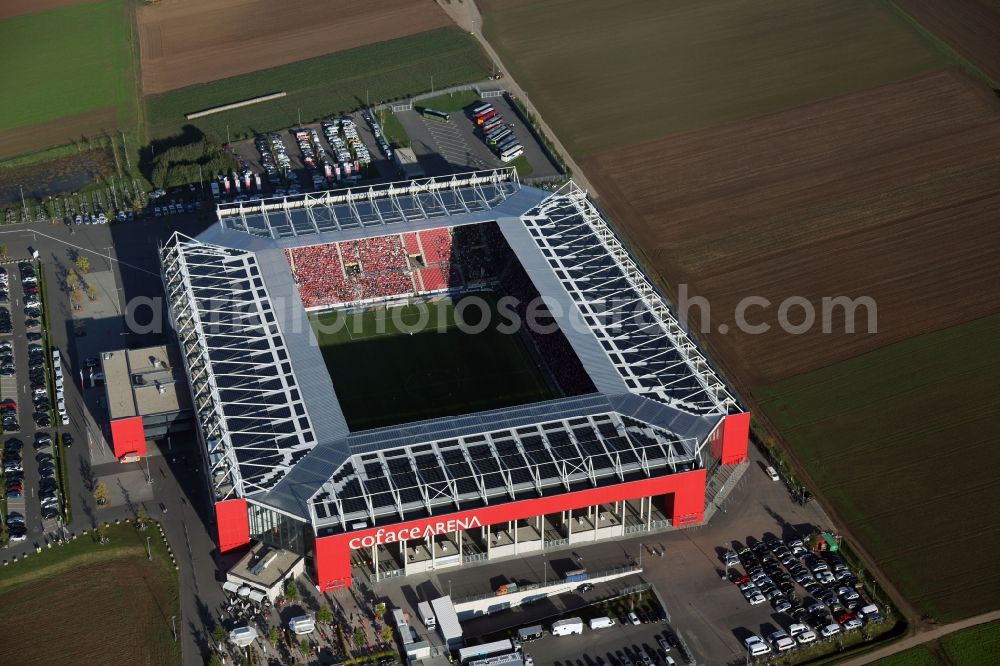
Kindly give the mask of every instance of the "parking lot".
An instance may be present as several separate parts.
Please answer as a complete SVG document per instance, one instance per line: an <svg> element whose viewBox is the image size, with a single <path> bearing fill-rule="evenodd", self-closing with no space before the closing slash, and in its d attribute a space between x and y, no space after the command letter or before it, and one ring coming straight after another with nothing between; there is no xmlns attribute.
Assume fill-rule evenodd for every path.
<svg viewBox="0 0 1000 666"><path fill-rule="evenodd" d="M836 542L821 537L787 538L783 540L772 534L766 534L760 539L748 538L745 544L736 541L722 556L727 572L726 578L752 608L759 608L759 621L746 628L741 637L751 658L765 658L776 652L792 652L825 641L839 641L846 633L870 630L870 626L885 622L883 610L866 598L858 579L841 556L828 548L836 548Z"/></svg>
<svg viewBox="0 0 1000 666"><path fill-rule="evenodd" d="M410 139L412 148L422 166L428 175L442 175L478 169L496 168L504 165L487 143L472 118L472 108L482 104L491 104L518 138L523 148L523 156L531 168L530 178L559 178L559 170L548 158L544 150L535 139L529 128L523 124L509 99L504 96L482 100L460 112L451 113L448 121L425 117L415 110L395 112L397 117Z"/></svg>
<svg viewBox="0 0 1000 666"><path fill-rule="evenodd" d="M668 638L673 639L673 633L666 625L654 622L638 625L624 624L616 620L613 626L601 629L592 630L585 626L582 635L554 636L549 633L544 634L542 638L524 645L525 654L530 655L535 664L559 666L640 666L644 664L643 655L648 657L650 663L665 664L668 656L678 664L684 664L675 640L668 642Z"/></svg>
<svg viewBox="0 0 1000 666"><path fill-rule="evenodd" d="M41 295L35 263L23 262L5 268L0 277L3 288L0 293L10 307L0 318L5 334L0 342L0 398L3 410L5 491L8 505L7 525L10 541L15 543L56 531L62 523L62 491L56 470L56 446L51 429L55 425L49 389L50 360L45 353L42 320Z"/></svg>

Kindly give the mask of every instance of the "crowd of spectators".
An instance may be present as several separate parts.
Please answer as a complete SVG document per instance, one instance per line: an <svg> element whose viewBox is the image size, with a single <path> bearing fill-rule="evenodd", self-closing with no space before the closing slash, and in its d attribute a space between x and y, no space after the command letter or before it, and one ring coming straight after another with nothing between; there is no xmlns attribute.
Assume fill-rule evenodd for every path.
<svg viewBox="0 0 1000 666"><path fill-rule="evenodd" d="M500 269L509 262L511 252L494 223L449 228L441 228L286 250L286 256L290 264L304 304L307 308L440 291L478 287L495 282Z"/></svg>

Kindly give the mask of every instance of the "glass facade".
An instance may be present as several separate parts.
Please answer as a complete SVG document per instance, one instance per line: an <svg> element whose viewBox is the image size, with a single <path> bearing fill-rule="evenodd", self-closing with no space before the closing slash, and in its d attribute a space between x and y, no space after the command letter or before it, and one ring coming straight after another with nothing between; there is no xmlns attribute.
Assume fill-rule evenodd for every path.
<svg viewBox="0 0 1000 666"><path fill-rule="evenodd" d="M269 545L300 554L305 554L306 541L305 536L307 525L282 514L248 502L250 536Z"/></svg>

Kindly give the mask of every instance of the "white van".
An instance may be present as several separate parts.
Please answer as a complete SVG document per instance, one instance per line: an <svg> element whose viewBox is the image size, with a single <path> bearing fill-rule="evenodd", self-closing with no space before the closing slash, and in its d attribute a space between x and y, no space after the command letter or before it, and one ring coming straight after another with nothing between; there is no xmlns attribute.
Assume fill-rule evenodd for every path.
<svg viewBox="0 0 1000 666"><path fill-rule="evenodd" d="M776 482L780 480L780 478L777 472L773 466L767 466L765 470L766 474L771 478L771 480Z"/></svg>
<svg viewBox="0 0 1000 666"><path fill-rule="evenodd" d="M305 635L313 632L315 628L315 622L312 616L306 615L294 617L288 622L288 626L291 631L297 635Z"/></svg>
<svg viewBox="0 0 1000 666"><path fill-rule="evenodd" d="M583 622L581 618L577 617L557 621L552 624L551 632L553 636L563 636L575 634L582 635L583 631Z"/></svg>
<svg viewBox="0 0 1000 666"><path fill-rule="evenodd" d="M598 617L590 620L589 623L590 629L594 630L611 627L615 625L615 621L608 617Z"/></svg>
<svg viewBox="0 0 1000 666"><path fill-rule="evenodd" d="M424 625L428 629L434 629L436 626L436 618L429 603L425 601L418 602L418 612Z"/></svg>

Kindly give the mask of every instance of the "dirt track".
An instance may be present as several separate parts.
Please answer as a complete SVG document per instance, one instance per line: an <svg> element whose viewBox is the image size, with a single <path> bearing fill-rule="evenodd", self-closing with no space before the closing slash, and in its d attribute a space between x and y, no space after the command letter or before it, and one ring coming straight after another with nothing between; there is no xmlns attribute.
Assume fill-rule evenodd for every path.
<svg viewBox="0 0 1000 666"><path fill-rule="evenodd" d="M140 6L137 13L139 32L144 94L152 94L259 70L446 26L451 22L435 3L424 0L382 0L376 3L361 3L350 0L330 0L320 3L309 0L289 0L279 3L268 0L218 0L208 3L198 0L165 0L160 4Z"/></svg>
<svg viewBox="0 0 1000 666"><path fill-rule="evenodd" d="M933 33L982 70L994 81L1000 82L1000 5L982 0L950 0L946 3L939 0L895 0L897 4L920 24Z"/></svg>
<svg viewBox="0 0 1000 666"><path fill-rule="evenodd" d="M1000 228L994 221L1000 206L1000 102L986 88L954 68L774 114L675 135L624 150L602 153L582 165L604 196L600 202L676 291L679 283L689 283L691 292L709 299L713 332L706 336L723 366L751 386L758 386L841 361L900 340L1000 311L1000 294L996 289L996 247L1000 247ZM778 303L791 296L804 296L820 311L822 296L874 297L878 307L877 335L823 334L818 325L803 335L787 335L777 324ZM748 309L747 321L772 325L767 333L755 335L736 331L734 314L741 299L753 295L769 298L772 307ZM842 311L831 319L833 331L844 331ZM691 308L693 327L698 330L701 311ZM858 329L866 329L866 310L859 311ZM789 320L801 322L801 310L793 309ZM716 332L721 323L731 327L727 335Z"/></svg>
<svg viewBox="0 0 1000 666"><path fill-rule="evenodd" d="M94 0L4 0L0 5L0 20L26 14L36 13L48 10L86 3Z"/></svg>

